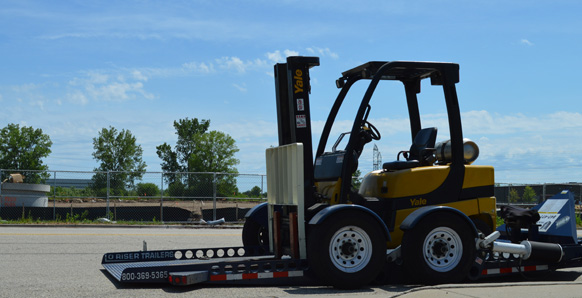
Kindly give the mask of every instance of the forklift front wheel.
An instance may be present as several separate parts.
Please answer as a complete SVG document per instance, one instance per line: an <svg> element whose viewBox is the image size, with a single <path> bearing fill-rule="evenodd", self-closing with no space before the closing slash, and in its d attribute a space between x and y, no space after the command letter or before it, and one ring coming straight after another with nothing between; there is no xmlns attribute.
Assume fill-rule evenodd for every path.
<svg viewBox="0 0 582 298"><path fill-rule="evenodd" d="M248 247L259 247L268 248L269 244L269 240L268 229L253 219L249 217L247 218L243 227L242 236L243 246Z"/></svg>
<svg viewBox="0 0 582 298"><path fill-rule="evenodd" d="M462 219L455 215L434 213L429 215L420 222L411 230L406 231L403 236L402 245L402 251L403 265L410 275L423 282L430 283L445 283L458 282L467 276L475 256L476 251L475 244L475 237L468 225Z"/></svg>
<svg viewBox="0 0 582 298"><path fill-rule="evenodd" d="M351 212L342 212L327 219L320 225L312 226L309 234L308 245L308 259L309 265L316 277L326 284L339 288L356 288L367 284L374 280L380 272L385 262L386 240L380 227L374 219L353 211Z"/></svg>

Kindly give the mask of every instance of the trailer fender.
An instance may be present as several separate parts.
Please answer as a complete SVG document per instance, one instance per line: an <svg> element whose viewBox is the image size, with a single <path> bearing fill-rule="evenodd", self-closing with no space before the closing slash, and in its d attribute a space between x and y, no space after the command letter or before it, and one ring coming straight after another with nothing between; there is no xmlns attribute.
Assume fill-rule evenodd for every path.
<svg viewBox="0 0 582 298"><path fill-rule="evenodd" d="M268 216L267 211L268 211L267 207L269 203L265 202L252 207L247 213L246 212L245 219L251 218L262 226L266 227L268 224Z"/></svg>
<svg viewBox="0 0 582 298"><path fill-rule="evenodd" d="M457 209L451 207L445 206L427 206L418 209L414 211L403 220L400 226L400 230L406 231L414 228L418 222L428 215L437 212L452 215L456 215L463 219L472 230L475 236L478 236L478 231L475 225L471 219L466 215L462 212Z"/></svg>
<svg viewBox="0 0 582 298"><path fill-rule="evenodd" d="M313 216L309 222L309 225L318 225L324 222L330 216L339 212L347 210L357 210L366 214L370 216L377 222L383 231L384 235L388 241L391 241L390 233L385 223L376 213L369 209L363 206L358 205L344 204L337 204L325 208L321 210L314 216Z"/></svg>

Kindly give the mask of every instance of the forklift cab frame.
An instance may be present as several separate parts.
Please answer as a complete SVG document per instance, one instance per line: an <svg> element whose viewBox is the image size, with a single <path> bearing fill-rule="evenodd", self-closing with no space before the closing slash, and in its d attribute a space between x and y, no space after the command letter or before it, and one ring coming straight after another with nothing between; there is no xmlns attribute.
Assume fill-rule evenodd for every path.
<svg viewBox="0 0 582 298"><path fill-rule="evenodd" d="M380 80L391 80L400 81L404 84L409 115L412 141L422 128L417 95L421 91L420 86L423 79L430 78L431 84L443 86L450 132L452 157L449 174L437 193L441 193L449 197L459 197L462 186L464 170L463 139L460 112L455 84L459 82L459 65L454 63L430 62L413 62L401 61L389 62L371 61L342 73L342 76L336 82L337 87L341 89L328 116L316 153L316 158L314 167L315 181L329 181L334 180L341 184L337 203L344 204L348 202L351 186L352 175L357 168L357 160L365 144L374 138L373 134L379 135L376 129L366 121L370 111L370 100ZM329 152L324 152L332 127L341 106L349 90L354 83L363 79L371 80L356 114L345 151Z"/></svg>

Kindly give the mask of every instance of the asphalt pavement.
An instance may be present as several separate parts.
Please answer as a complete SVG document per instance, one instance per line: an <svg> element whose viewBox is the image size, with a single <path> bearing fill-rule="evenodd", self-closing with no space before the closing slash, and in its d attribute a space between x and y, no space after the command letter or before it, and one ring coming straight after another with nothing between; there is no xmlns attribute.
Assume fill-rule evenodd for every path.
<svg viewBox="0 0 582 298"><path fill-rule="evenodd" d="M373 286L347 291L324 286L288 285L245 286L237 285L200 285L184 287L174 287L166 285L124 285L111 278L101 265L101 258L105 252L139 251L143 249L143 242L146 241L148 250L241 246L241 228L175 228L159 226L151 227L68 227L27 226L19 227L0 225L0 297L177 297L181 296L228 297L280 297L299 296L322 297L351 297L366 296L389 297L483 297L582 297L582 268L563 269L529 280L519 275L483 280L471 283L428 286L400 284Z"/></svg>

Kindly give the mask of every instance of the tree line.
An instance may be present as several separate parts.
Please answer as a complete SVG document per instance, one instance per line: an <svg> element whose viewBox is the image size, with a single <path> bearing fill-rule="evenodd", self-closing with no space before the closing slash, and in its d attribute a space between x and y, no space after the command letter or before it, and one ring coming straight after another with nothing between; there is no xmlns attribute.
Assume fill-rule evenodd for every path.
<svg viewBox="0 0 582 298"><path fill-rule="evenodd" d="M216 191L219 196L231 196L238 193L236 182L236 175L200 175L188 173L213 172L235 174L239 173L236 167L240 161L234 157L239 150L234 139L229 135L217 130L210 130L210 120L203 120L184 118L173 123L177 137L176 145L164 143L156 147L156 152L161 161L161 168L165 172L164 179L167 186L167 194L176 197L206 196L209 186L216 185ZM99 131L97 136L93 138L93 157L99 164L92 179L91 189L98 195L109 189L111 195L127 195L128 190L137 190L135 182L141 180L147 166L142 158L143 150L132 133L125 129L119 130L111 126ZM52 143L49 136L43 133L42 129L11 124L0 130L0 169L33 170L25 173L27 183L38 183L48 178L48 167L42 160L50 155ZM152 185L146 185L155 192ZM144 184L140 183L140 188L144 188ZM1 177L3 181L7 177Z"/></svg>

